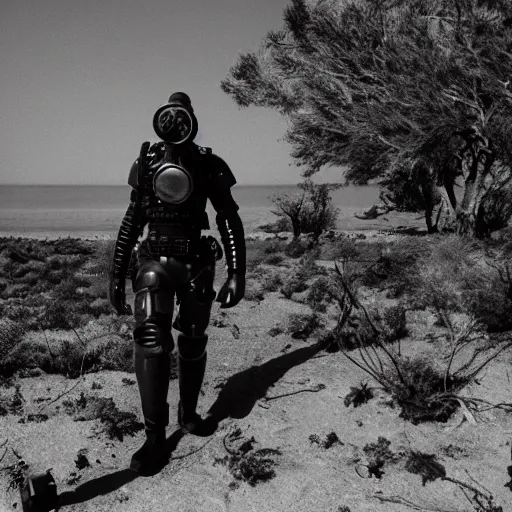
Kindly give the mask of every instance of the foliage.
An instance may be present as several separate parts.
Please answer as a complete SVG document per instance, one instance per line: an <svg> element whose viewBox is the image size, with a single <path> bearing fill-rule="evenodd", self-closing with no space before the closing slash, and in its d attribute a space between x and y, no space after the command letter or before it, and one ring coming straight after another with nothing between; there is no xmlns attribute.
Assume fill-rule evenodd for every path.
<svg viewBox="0 0 512 512"><path fill-rule="evenodd" d="M246 482L253 487L259 483L267 481L275 477L276 475L274 468L277 464L274 457L281 454L280 449L265 448L254 450L253 444L257 442L253 437L249 439L242 438L241 431L238 427L224 438L224 445L229 454L224 457L215 459L215 463L220 463L226 465L233 477L237 480ZM228 438L230 443L238 442L239 446L235 449L228 447L226 441Z"/></svg>
<svg viewBox="0 0 512 512"><path fill-rule="evenodd" d="M312 444L316 444L325 449L330 449L333 445L338 444L343 445L343 444L335 432L331 432L326 435L325 439L322 440L317 434L313 434L309 436L309 440Z"/></svg>
<svg viewBox="0 0 512 512"><path fill-rule="evenodd" d="M446 325L449 314L459 312L467 314L486 327L489 332L506 331L512 327L512 282L510 275L507 250L487 250L482 244L455 236L449 236L433 246L431 252L417 260L409 287L413 292L412 297L416 307L432 307L442 323Z"/></svg>
<svg viewBox="0 0 512 512"><path fill-rule="evenodd" d="M4 357L21 341L26 331L25 326L20 322L16 322L8 318L2 318L0 321L0 354Z"/></svg>
<svg viewBox="0 0 512 512"><path fill-rule="evenodd" d="M297 339L307 339L311 336L313 332L321 326L321 322L320 318L316 313L310 314L303 314L293 313L289 318L287 331L290 333L292 338Z"/></svg>
<svg viewBox="0 0 512 512"><path fill-rule="evenodd" d="M399 460L399 456L391 451L389 448L391 442L380 435L376 443L369 443L363 447L363 451L365 454L368 462L367 466L369 474L377 477L375 478L381 478L382 474L384 473L382 469L386 463L394 463Z"/></svg>
<svg viewBox="0 0 512 512"><path fill-rule="evenodd" d="M315 240L324 232L335 227L338 213L339 210L332 205L331 191L339 187L341 185L323 184L315 184L310 180L306 180L298 185L302 192L292 197L286 194L272 196L271 201L279 210L272 212L282 218L287 218L292 226L293 237L297 238L302 234L311 234Z"/></svg>
<svg viewBox="0 0 512 512"><path fill-rule="evenodd" d="M459 178L463 186L462 199L454 204L459 232L482 236L477 217L481 201L492 190L499 190L511 180L512 145L508 132L512 116L512 95L509 88L509 78L512 73L512 32L509 27L512 8L509 2L469 0L464 2L446 0L412 1L406 0L390 1L362 0L357 2L293 0L284 12L284 25L281 30L269 32L256 52L242 54L220 86L240 106L259 106L274 109L286 117L290 125L285 139L292 145L292 156L308 178L323 166L350 166L345 178L359 184L380 177L396 176L397 168L409 173L432 173L433 181L444 185L452 201L454 182ZM416 186L407 192L394 177L397 188L392 190L403 205L412 199L415 209L423 199Z"/></svg>
<svg viewBox="0 0 512 512"><path fill-rule="evenodd" d="M355 408L361 405L366 403L374 397L372 388L368 387L368 383L361 382L359 386L354 386L350 388L352 390L344 397L344 405L348 408L351 404Z"/></svg>
<svg viewBox="0 0 512 512"><path fill-rule="evenodd" d="M74 400L65 400L63 404L67 413L73 416L75 421L89 421L99 419L103 426L103 431L109 439L117 439L122 442L125 435L133 435L144 428L143 424L137 420L137 416L132 413L121 411L118 409L112 398L97 397L93 395L89 396L81 392L80 397Z"/></svg>
<svg viewBox="0 0 512 512"><path fill-rule="evenodd" d="M422 483L424 487L427 482L432 482L438 479L446 476L446 470L436 459L436 455L413 451L411 451L405 464L405 468L409 473L418 474L422 477Z"/></svg>
<svg viewBox="0 0 512 512"><path fill-rule="evenodd" d="M441 354L442 369L432 362L418 358L410 359L401 354L400 341L397 345L390 345L386 340L387 333L384 324L377 318L373 317L358 297L358 287L362 276L350 272L347 268L340 269L336 264L336 278L333 282L332 295L339 308L338 322L332 333L338 337L337 342L344 354L349 360L376 380L401 408L401 416L415 423L422 421L446 421L462 402L478 409L478 401L460 397L460 391L469 383L494 359L502 352L511 346L511 342L495 347L490 347L482 337L479 324L473 320L465 318L458 320L446 315L448 329L445 353ZM391 318L404 318L403 312L399 314L392 313ZM349 335L350 344L346 343Z"/></svg>

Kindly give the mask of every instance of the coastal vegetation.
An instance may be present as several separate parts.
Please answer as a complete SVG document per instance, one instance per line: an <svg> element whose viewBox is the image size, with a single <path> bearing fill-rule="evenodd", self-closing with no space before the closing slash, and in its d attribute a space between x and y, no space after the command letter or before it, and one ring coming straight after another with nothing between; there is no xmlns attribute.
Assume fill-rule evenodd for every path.
<svg viewBox="0 0 512 512"><path fill-rule="evenodd" d="M478 417L496 411L512 412L512 404L472 393L483 373L508 356L512 299L509 263L511 246L504 229L503 240L480 241L455 235L435 235L354 236L329 230L316 237L279 233L269 240L247 239L248 270L246 303L252 308L282 300L302 307L301 312L291 313L277 325L265 325L269 344L284 338L287 353L303 343L317 349L336 366L343 357L366 375L366 380L348 381L344 408L365 409L383 393L393 414L412 425L448 424L460 415L473 425ZM124 386L134 385L132 354L132 317L118 317L106 303L108 260L114 242L67 239L48 241L9 238L1 240L2 283L0 333L3 355L1 362L0 416L18 418L20 423L47 422L51 402L41 402L36 413L21 386L24 379L43 379L54 373L79 382L87 375L109 371L122 372ZM96 423L95 435L122 442L125 437L136 435L143 428L136 415L117 406L117 399L94 380L91 390L69 397L64 394L55 401L72 420ZM253 440L217 459L216 464L227 469L235 480L229 487L233 493L243 481L252 486L275 478L284 452L279 448L253 449ZM400 468L421 475L425 484L436 481L427 470L434 465L414 450L393 454L386 439L362 449L369 477L381 479ZM338 450L346 445L333 431L323 442L317 434L310 436L310 444ZM219 333L231 331L236 338L243 336L225 314L212 318L212 325ZM19 293L30 274L38 272L38 279L30 284L27 292ZM318 384L303 391L321 392L326 385ZM469 483L460 479L451 478L463 490ZM76 468L68 480L77 483ZM20 469L16 460L9 467ZM175 359L172 378L176 378ZM445 472L439 478L450 479Z"/></svg>
<svg viewBox="0 0 512 512"><path fill-rule="evenodd" d="M506 396L512 332L512 239L509 224L512 214L512 147L509 134L512 123L512 7L505 1L295 0L285 9L283 30L269 32L258 51L242 55L221 86L240 105L274 108L291 122L287 137L304 178L298 196L273 196L276 220L247 235L247 278L245 298L233 311L212 311L209 360L217 360L203 389L216 399L212 409L233 426L217 451L204 452L202 461L228 477L225 501L242 486L256 487L312 465L345 471L350 475L392 484L393 475L410 478L409 494L437 484L435 495L454 502L453 492L440 484L454 484L470 510L481 512L504 512L496 497L476 479L499 485L500 499L512 484L502 480L512 473L504 457L512 403ZM109 302L107 290L114 241L64 239L39 241L26 238L0 239L0 420L21 429L32 423L45 423L55 418L99 425L92 437L119 444L144 429L134 412L122 409L129 402L119 389L134 389L132 344L133 318L115 314ZM311 178L326 165L348 166L345 178L356 185L379 179L383 211L424 212L425 231L376 233L337 232L334 228L339 211L329 195L340 184L316 185ZM30 395L32 383L47 383L53 375L76 382L54 398ZM0 469L9 472L8 489L18 488L29 465L13 447L11 462ZM432 505L381 493L357 496L421 510L449 510L443 505ZM250 415L260 428L265 448L255 449L256 437L244 434L236 422ZM67 482L74 485L91 466L82 448ZM298 429L304 420L328 433L289 438L286 429ZM297 394L302 398L298 419L286 426L286 414ZM480 448L492 428L501 444ZM278 384L294 385L291 390L268 392ZM472 441L456 433L464 422ZM276 413L268 403L279 399L283 405ZM75 389L93 373L86 390ZM176 379L176 360L173 354L171 379ZM442 447L437 440L442 436L453 441ZM180 457L173 461L198 453L206 444ZM97 382L108 373L110 387ZM225 276L220 266L216 284ZM474 479L467 468L480 472ZM351 511L344 503L337 510Z"/></svg>
<svg viewBox="0 0 512 512"><path fill-rule="evenodd" d="M400 0L319 1L293 0L285 10L283 28L269 32L256 51L241 54L221 85L240 107L256 106L274 109L287 119L289 126L285 138L292 146L292 156L303 171L303 176L310 177L326 166L347 166L345 177L348 182L362 184L372 180L381 181L383 201L396 209L423 210L429 231L450 230L476 237L484 237L507 224L511 214L511 176L512 148L509 135L512 122L512 93L509 85L512 72L512 6L506 1Z"/></svg>

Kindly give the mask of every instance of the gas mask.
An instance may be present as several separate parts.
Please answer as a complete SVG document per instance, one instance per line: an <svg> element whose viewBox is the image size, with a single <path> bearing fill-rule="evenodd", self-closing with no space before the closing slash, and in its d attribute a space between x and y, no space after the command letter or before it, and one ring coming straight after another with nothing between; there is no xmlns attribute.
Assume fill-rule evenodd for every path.
<svg viewBox="0 0 512 512"><path fill-rule="evenodd" d="M174 93L170 97L168 102L157 109L153 119L153 125L155 132L163 141L177 145L192 141L197 134L198 128L198 123L193 111L188 95L184 93Z"/></svg>

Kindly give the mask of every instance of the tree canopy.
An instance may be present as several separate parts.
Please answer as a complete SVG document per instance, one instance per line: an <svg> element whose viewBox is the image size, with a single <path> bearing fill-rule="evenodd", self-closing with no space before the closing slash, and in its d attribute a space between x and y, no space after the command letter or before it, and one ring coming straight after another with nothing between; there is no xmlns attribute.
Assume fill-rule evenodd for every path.
<svg viewBox="0 0 512 512"><path fill-rule="evenodd" d="M241 107L252 105L276 109L290 121L285 138L292 146L292 156L308 178L323 166L349 166L346 179L358 185L405 168L433 177L436 182L450 185L461 175L466 184L476 182L481 195L464 197L465 207L477 210L487 194L500 189L511 179L512 141L510 134L512 117L512 3L506 0L322 0L308 3L304 0L293 0L284 12L284 25L281 30L269 32L257 51L241 55L220 85Z"/></svg>

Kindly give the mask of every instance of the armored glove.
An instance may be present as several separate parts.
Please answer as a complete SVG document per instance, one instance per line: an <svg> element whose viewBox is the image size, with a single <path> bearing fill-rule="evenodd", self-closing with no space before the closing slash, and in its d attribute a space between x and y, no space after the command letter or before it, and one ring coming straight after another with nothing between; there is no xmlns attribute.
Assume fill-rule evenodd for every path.
<svg viewBox="0 0 512 512"><path fill-rule="evenodd" d="M126 304L125 285L124 280L116 279L115 278L110 281L109 298L112 305L116 310L119 315L132 315L132 309L130 305Z"/></svg>
<svg viewBox="0 0 512 512"><path fill-rule="evenodd" d="M245 290L245 275L238 274L230 272L228 278L220 290L217 296L216 301L221 303L220 307L223 309L233 307L239 303L244 296Z"/></svg>

